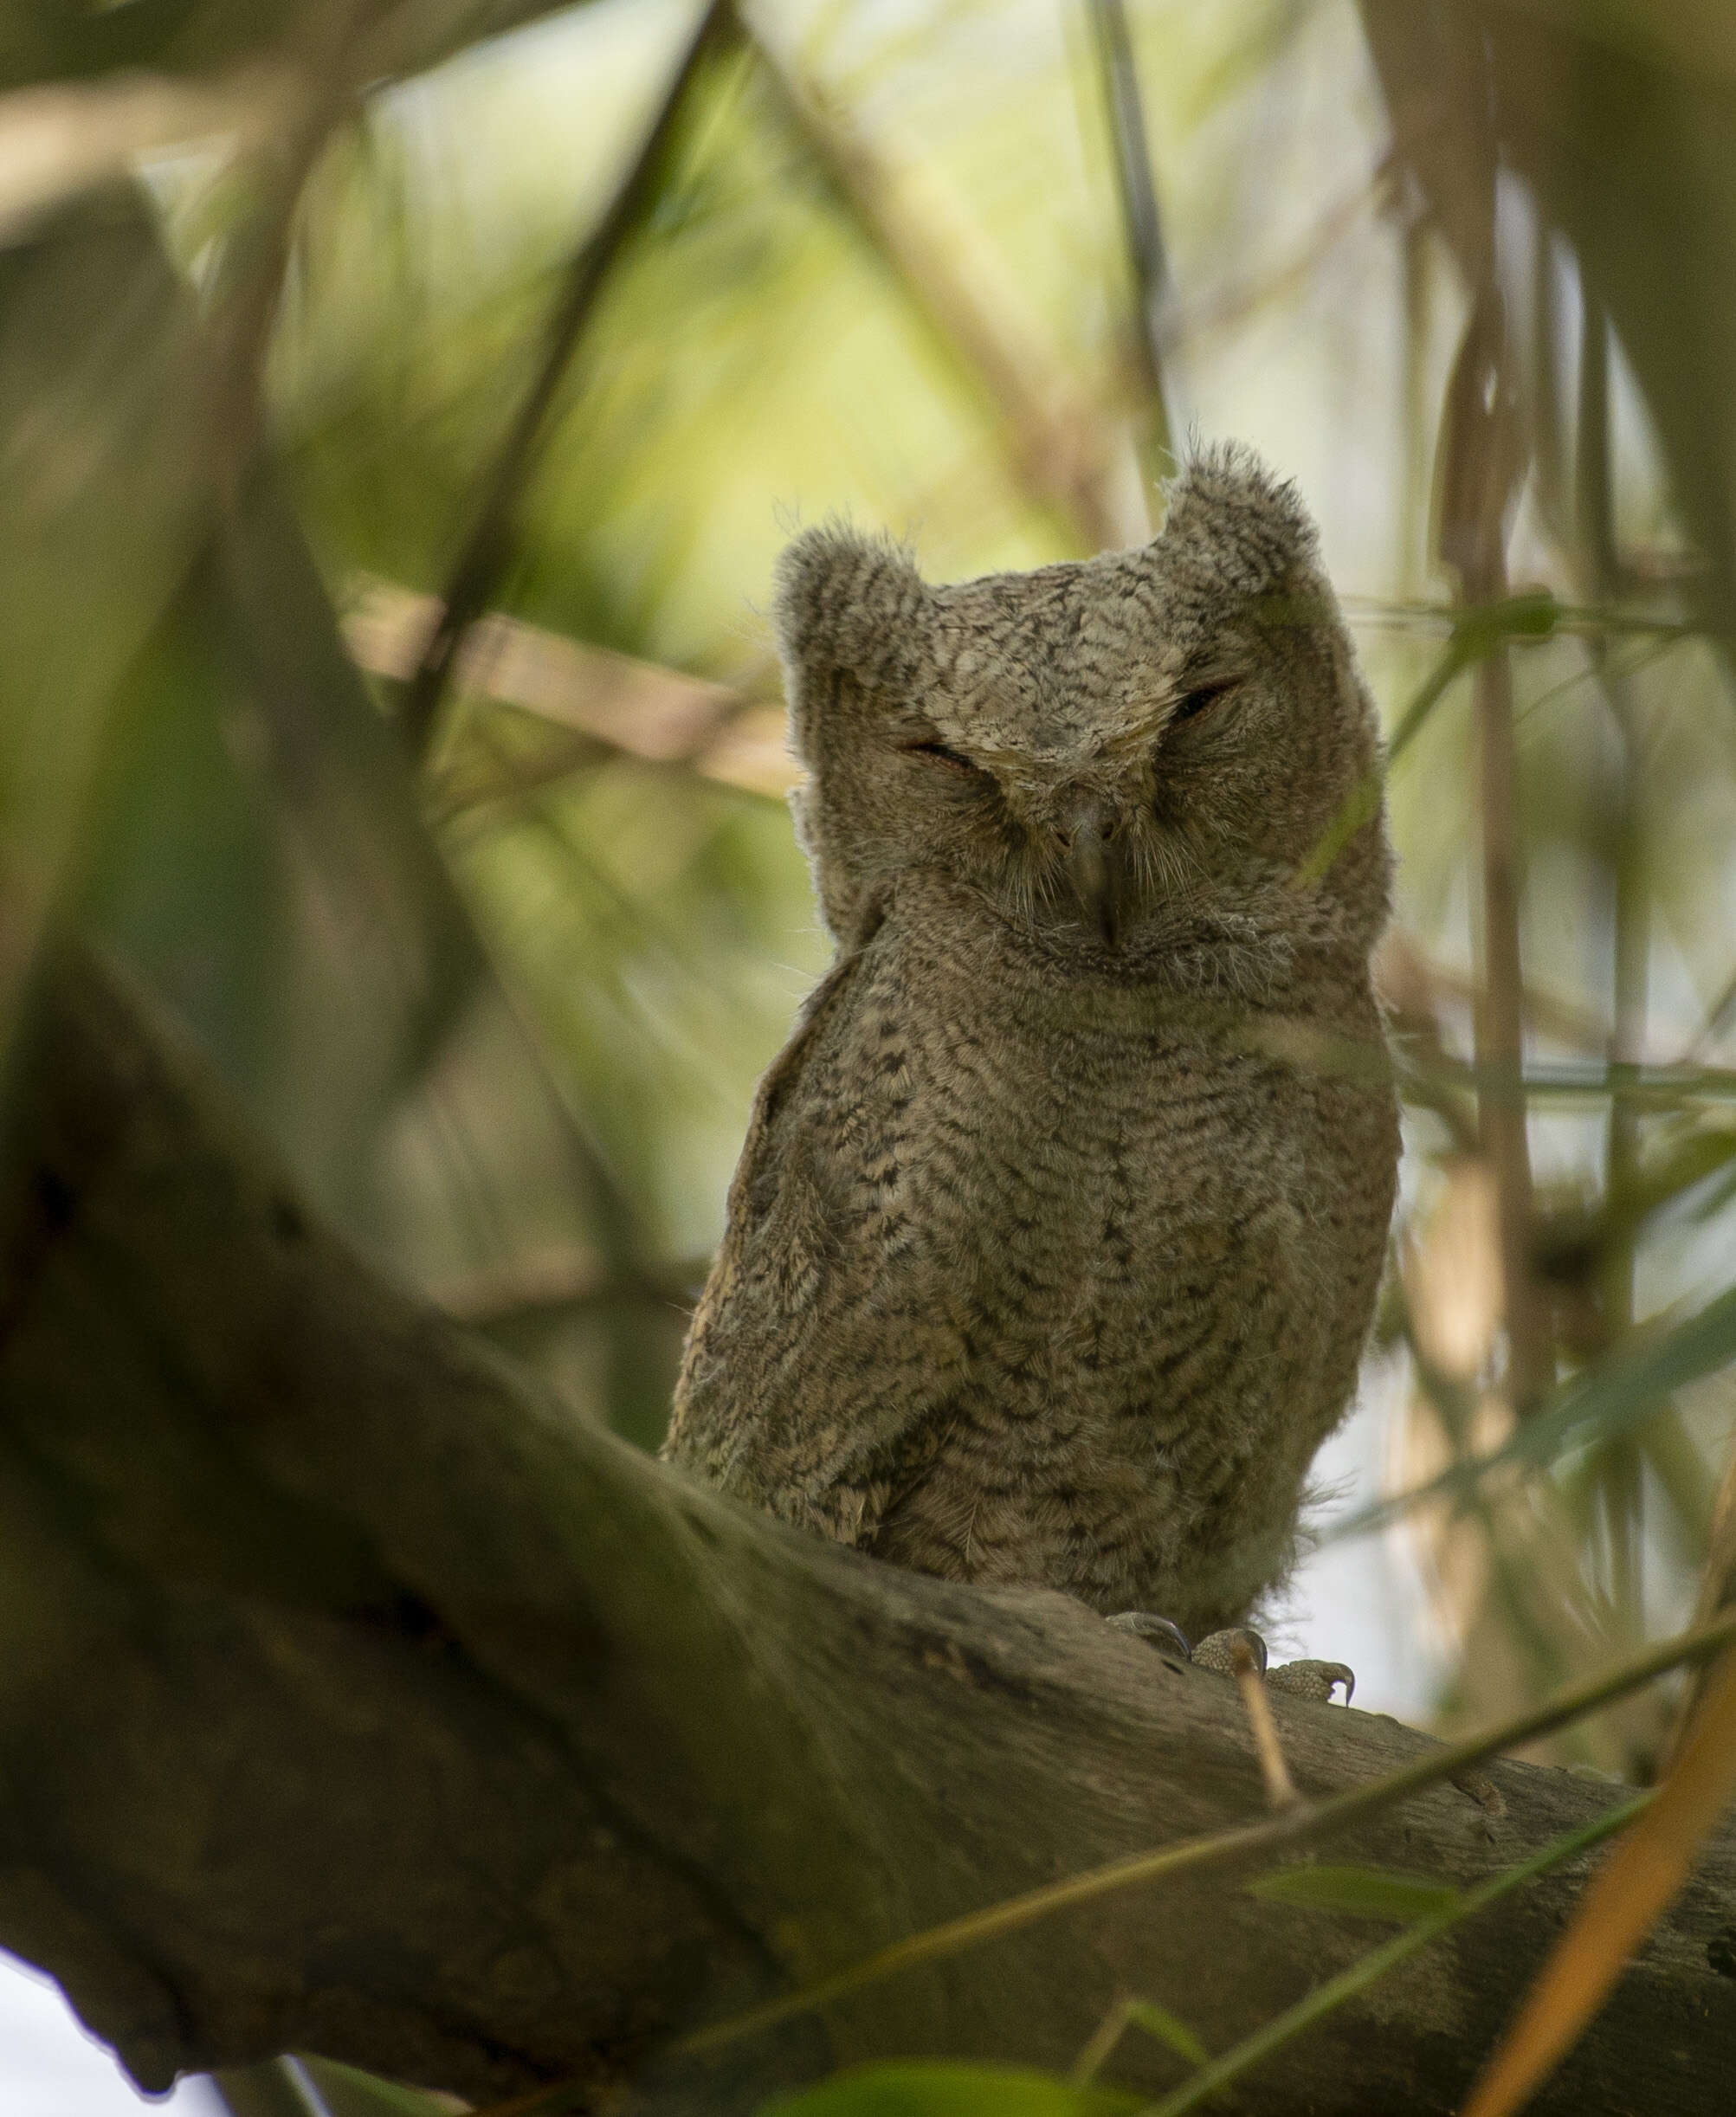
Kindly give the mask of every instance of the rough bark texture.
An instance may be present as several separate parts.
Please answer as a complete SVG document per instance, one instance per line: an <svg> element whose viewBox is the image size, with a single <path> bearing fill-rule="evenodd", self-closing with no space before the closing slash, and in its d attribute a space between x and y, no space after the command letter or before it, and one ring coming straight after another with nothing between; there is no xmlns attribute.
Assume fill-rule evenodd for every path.
<svg viewBox="0 0 1736 2117"><path fill-rule="evenodd" d="M1159 1998L1219 2047L1383 1936L1383 1927L1249 1898L1236 1883L1130 1892L874 1990L684 2072L666 2048L682 2028L836 1966L920 1927L1107 1857L1256 1814L1261 1785L1233 1685L1166 1662L1063 1597L976 1593L868 1562L736 1509L554 1405L483 1346L381 1283L308 1219L192 1057L108 975L64 955L41 984L33 1037L15 1062L0 1292L0 1941L44 1965L145 2085L294 2045L480 2097L577 2068L633 2109L749 2110L766 2088L852 2058L931 2052L1065 2063L1120 1989ZM1287 2051L1257 2083L1266 2113L1449 2110L1584 1879L1576 1862L1466 1929ZM1736 1835L1727 1830L1539 2108L1722 2113L1736 2069ZM1533 1765L1500 1765L1503 1819L1443 1785L1340 1839L1329 1855L1466 1881L1506 1866L1610 1802L1612 1788ZM1427 1740L1382 1718L1275 1698L1279 1724L1303 1791L1337 1790L1415 1756ZM1179 2071L1162 2049L1129 2048L1126 2076L1158 2088Z"/></svg>

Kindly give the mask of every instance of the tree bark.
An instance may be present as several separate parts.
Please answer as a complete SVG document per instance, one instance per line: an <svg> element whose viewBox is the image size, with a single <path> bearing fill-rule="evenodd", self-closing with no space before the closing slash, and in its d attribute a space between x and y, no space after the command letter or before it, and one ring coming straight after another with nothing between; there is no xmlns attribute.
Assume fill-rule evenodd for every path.
<svg viewBox="0 0 1736 2117"><path fill-rule="evenodd" d="M1220 2049L1384 1936L1382 1927L1250 1897L1237 1879L1121 1892L696 2060L670 2049L682 2030L826 1972L918 1928L1105 1859L1254 1817L1262 1782L1233 1684L1167 1662L1060 1595L981 1593L903 1572L801 1537L683 1481L545 1396L484 1345L375 1278L308 1217L186 1046L114 975L68 950L48 965L11 1081L0 1267L0 1941L48 1968L143 2086L294 2046L481 2099L576 2070L616 2109L749 2111L771 2087L868 2056L959 2054L1063 2067L1120 1991L1158 1998ZM1450 2110L1578 1892L1584 1860L1552 1873L1286 2049L1256 2080L1266 2113ZM1722 2113L1736 2072L1736 1834L1728 1827L1539 2108ZM1441 1785L1344 1835L1326 1856L1469 1883L1606 1807L1613 1786L1507 1761L1492 1767L1505 1816ZM1381 1717L1274 1696L1292 1772L1305 1796L1339 1790L1415 1757L1428 1739ZM1155 2090L1182 2070L1162 2048L1126 2046L1111 2069Z"/></svg>

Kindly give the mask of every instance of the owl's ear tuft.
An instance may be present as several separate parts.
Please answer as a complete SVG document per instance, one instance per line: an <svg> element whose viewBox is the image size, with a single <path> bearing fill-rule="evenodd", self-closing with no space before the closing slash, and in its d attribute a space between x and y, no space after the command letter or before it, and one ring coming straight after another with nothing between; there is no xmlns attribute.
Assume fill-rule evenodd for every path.
<svg viewBox="0 0 1736 2117"><path fill-rule="evenodd" d="M1301 574L1319 567L1318 532L1294 484L1274 475L1251 450L1240 444L1218 442L1195 455L1169 489L1167 513L1160 539L1171 565L1179 553L1196 558L1217 583L1234 592L1255 597L1286 589Z"/></svg>
<svg viewBox="0 0 1736 2117"><path fill-rule="evenodd" d="M801 745L810 694L823 689L830 675L843 673L870 691L907 689L930 623L929 593L907 552L888 539L867 537L834 522L806 531L784 549L776 566L772 614L777 641L785 668L795 731Z"/></svg>

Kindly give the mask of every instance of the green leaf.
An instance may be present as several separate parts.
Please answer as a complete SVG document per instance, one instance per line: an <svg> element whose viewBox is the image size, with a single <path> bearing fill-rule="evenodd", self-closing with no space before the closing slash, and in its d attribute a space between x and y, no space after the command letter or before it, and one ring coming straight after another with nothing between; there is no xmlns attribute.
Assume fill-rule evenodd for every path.
<svg viewBox="0 0 1736 2117"><path fill-rule="evenodd" d="M1458 1902L1460 1893L1454 1888L1417 1877L1359 1867L1309 1865L1284 1868L1261 1877L1248 1885L1249 1893L1269 1901L1353 1915L1387 1919L1407 1923L1449 1913Z"/></svg>
<svg viewBox="0 0 1736 2117"><path fill-rule="evenodd" d="M1045 2073L1000 2066L911 2061L855 2068L812 2088L776 2098L763 2107L761 2117L1121 2117L1140 2107L1139 2096L1094 2085L1080 2087Z"/></svg>

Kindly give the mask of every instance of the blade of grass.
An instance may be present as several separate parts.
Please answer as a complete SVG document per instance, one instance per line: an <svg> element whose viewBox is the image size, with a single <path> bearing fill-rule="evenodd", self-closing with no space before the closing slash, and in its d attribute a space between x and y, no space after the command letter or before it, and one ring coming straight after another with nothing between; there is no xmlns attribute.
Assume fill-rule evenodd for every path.
<svg viewBox="0 0 1736 2117"><path fill-rule="evenodd" d="M1677 1764L1648 1804L1647 1813L1588 1886L1575 1918L1539 1974L1518 2017L1472 2092L1463 2117L1512 2117L1572 2046L1604 2000L1627 1960L1685 1883L1696 1853L1736 1789L1736 1655L1723 1659Z"/></svg>

